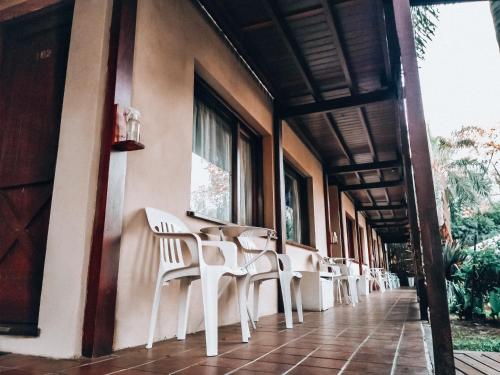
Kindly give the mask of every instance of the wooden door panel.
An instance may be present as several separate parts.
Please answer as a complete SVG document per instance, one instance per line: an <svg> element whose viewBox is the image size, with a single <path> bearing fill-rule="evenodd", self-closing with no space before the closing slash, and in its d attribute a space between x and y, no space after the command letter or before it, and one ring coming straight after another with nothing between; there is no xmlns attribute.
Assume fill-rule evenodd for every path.
<svg viewBox="0 0 500 375"><path fill-rule="evenodd" d="M31 15L22 20L2 26L2 58L0 69L0 221L0 297L0 332L5 331L2 327L13 325L37 326L52 193L58 144L59 129L71 24L72 7L65 6L52 9L38 16Z"/></svg>

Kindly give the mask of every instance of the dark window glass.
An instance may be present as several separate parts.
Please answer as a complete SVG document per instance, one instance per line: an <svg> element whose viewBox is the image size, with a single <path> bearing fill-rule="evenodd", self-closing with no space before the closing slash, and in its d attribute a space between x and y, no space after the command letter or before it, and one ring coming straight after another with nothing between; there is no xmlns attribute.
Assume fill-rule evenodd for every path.
<svg viewBox="0 0 500 375"><path fill-rule="evenodd" d="M285 210L286 232L287 241L288 240L303 244L309 244L309 219L307 203L308 192L307 191L307 179L301 175L288 164L285 167Z"/></svg>

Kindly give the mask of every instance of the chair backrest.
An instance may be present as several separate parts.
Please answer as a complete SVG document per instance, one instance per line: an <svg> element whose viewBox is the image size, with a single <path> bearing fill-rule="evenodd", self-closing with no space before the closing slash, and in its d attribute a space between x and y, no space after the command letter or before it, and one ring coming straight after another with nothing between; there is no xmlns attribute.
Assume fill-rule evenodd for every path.
<svg viewBox="0 0 500 375"><path fill-rule="evenodd" d="M190 231L184 223L174 215L151 207L145 208L147 220L151 230L156 233L171 233L182 232L186 233ZM160 260L165 264L170 264L177 267L184 265L184 261L182 253L182 248L179 240L169 239L160 239Z"/></svg>
<svg viewBox="0 0 500 375"><path fill-rule="evenodd" d="M238 237L238 241L243 249L252 250L261 250L254 241L252 237L254 236L253 231L247 231ZM248 252L243 251L244 255L244 260L245 264L246 264L252 261L254 257L254 255ZM252 262L247 268L247 271L251 274L257 274L256 262Z"/></svg>

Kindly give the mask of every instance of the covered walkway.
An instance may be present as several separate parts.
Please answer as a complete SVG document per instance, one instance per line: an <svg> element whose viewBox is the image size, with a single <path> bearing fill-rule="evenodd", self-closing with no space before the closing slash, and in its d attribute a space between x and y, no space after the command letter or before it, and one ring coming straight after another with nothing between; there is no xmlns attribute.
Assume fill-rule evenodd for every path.
<svg viewBox="0 0 500 375"><path fill-rule="evenodd" d="M323 312L307 312L304 325L296 325L293 330L286 330L282 314L265 317L260 320L249 344L241 344L239 325L222 327L219 332L219 357L205 358L203 331L190 336L184 342L171 340L155 344L152 350L133 348L117 352L110 356L93 359L64 360L58 361L41 358L7 354L0 357L0 374L46 374L50 373L71 374L126 374L130 375L165 374L224 374L228 373L247 374L255 373L292 374L361 374L365 373L388 374L429 374L415 290L411 289L400 289L370 295L354 308L345 305L336 307Z"/></svg>

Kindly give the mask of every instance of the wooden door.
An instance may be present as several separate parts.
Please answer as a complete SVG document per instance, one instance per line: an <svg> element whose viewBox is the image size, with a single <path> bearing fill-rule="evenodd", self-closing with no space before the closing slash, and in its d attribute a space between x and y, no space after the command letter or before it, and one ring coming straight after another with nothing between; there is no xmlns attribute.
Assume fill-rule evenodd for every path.
<svg viewBox="0 0 500 375"><path fill-rule="evenodd" d="M1 25L0 108L0 333L36 334L45 255L59 132L73 6L60 6L36 15L30 15L16 21Z"/></svg>

